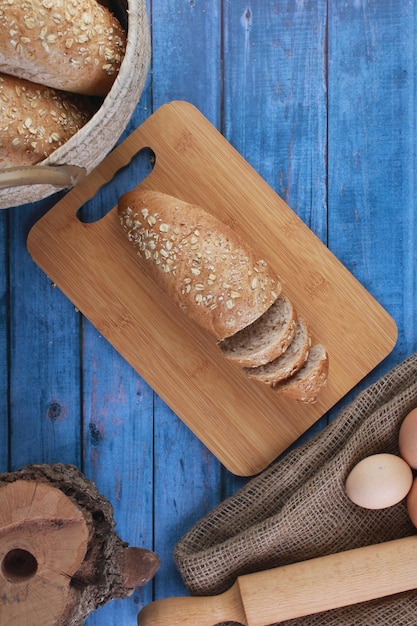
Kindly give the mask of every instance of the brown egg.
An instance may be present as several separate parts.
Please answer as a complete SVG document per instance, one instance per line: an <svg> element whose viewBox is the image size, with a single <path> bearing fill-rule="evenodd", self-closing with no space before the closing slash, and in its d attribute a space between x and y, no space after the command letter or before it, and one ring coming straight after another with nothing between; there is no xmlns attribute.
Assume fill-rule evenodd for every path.
<svg viewBox="0 0 417 626"><path fill-rule="evenodd" d="M398 456L386 453L382 453L366 457L355 466L348 476L345 485L347 494L350 500L361 507L369 509L380 509L392 506L396 504L406 497L412 485L413 479L412 470L404 460Z"/></svg>
<svg viewBox="0 0 417 626"><path fill-rule="evenodd" d="M412 486L408 494L407 499L407 506L408 514L413 525L417 527L417 479L414 479Z"/></svg>
<svg viewBox="0 0 417 626"><path fill-rule="evenodd" d="M405 417L400 428L399 435L399 449L402 457L413 469L417 469L417 408L415 408Z"/></svg>

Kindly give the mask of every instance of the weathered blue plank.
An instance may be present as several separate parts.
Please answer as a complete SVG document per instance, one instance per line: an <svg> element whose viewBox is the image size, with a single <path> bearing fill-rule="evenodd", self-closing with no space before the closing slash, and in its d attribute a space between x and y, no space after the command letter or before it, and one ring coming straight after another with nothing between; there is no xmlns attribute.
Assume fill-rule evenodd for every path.
<svg viewBox="0 0 417 626"><path fill-rule="evenodd" d="M284 2L252 2L224 0L224 133L226 137L271 186L324 242L327 238L326 175L326 86L325 82L326 62L326 2L314 0L303 2L292 0Z"/></svg>
<svg viewBox="0 0 417 626"><path fill-rule="evenodd" d="M195 105L215 126L219 128L221 109L221 0L154 0L152 4L153 76L153 104L154 110L162 104L176 99L188 101Z"/></svg>
<svg viewBox="0 0 417 626"><path fill-rule="evenodd" d="M364 2L352 0L348 2L330 2L329 51L329 245L341 260L396 320L399 330L398 343L392 354L367 380L373 379L381 372L417 349L415 315L417 300L416 277L416 248L417 218L415 209L416 187L416 66L417 8L415 3L381 2L374 0Z"/></svg>
<svg viewBox="0 0 417 626"><path fill-rule="evenodd" d="M4 210L0 215L0 472L8 471L9 467L9 404L8 400L9 394L9 291L8 262L8 213Z"/></svg>
<svg viewBox="0 0 417 626"><path fill-rule="evenodd" d="M160 398L155 397L155 465L154 484L155 548L161 559L161 567L155 579L155 597L184 594L185 590L173 560L173 549L176 543L188 529L213 508L220 501L220 470L218 462L163 402Z"/></svg>
<svg viewBox="0 0 417 626"><path fill-rule="evenodd" d="M39 206L28 205L10 210L10 415L12 423L10 448L11 470L30 463L49 463L58 462L80 464L80 410L79 387L80 366L79 355L79 314L73 306L32 261L26 249L26 238Z"/></svg>
<svg viewBox="0 0 417 626"><path fill-rule="evenodd" d="M224 0L224 135L256 170L314 232L325 242L327 238L326 166L327 146L326 42L326 2L314 0L300 3L293 0L282 2L246 2L242 0ZM225 482L225 495L233 492L241 486L243 480L228 476ZM323 427L324 419L309 430L308 436Z"/></svg>
<svg viewBox="0 0 417 626"><path fill-rule="evenodd" d="M153 465L153 391L127 365L124 360L88 322L84 321L83 342L83 404L84 426L84 472L97 486L100 491L113 505L116 531L123 540L134 546L153 549L153 529L152 514L153 506L152 487ZM133 623L140 606L151 599L151 586L146 586L129 599L111 602L88 617L88 624Z"/></svg>
<svg viewBox="0 0 417 626"><path fill-rule="evenodd" d="M162 597L185 592L173 561L173 548L176 542L192 524L205 515L221 498L221 466L189 430L160 399L155 398L155 464L154 487L155 549L162 559L161 568L155 579L155 597ZM221 13L219 0L167 0L163 2L155 0L152 5L153 68L153 110L169 101L180 99L192 102L215 126L220 127L221 111Z"/></svg>
<svg viewBox="0 0 417 626"><path fill-rule="evenodd" d="M112 504L117 534L132 546L153 549L153 414L154 392L85 318L82 325L83 393L83 468L85 473ZM115 206L120 195L147 175L151 170L148 153L142 152L83 208L84 215L90 219L97 219ZM88 626L122 623L135 623L137 614L141 607L152 599L152 584L136 590L130 598L112 601L90 615L87 620ZM121 141L148 116L150 97L150 84L148 80L147 86L127 128L121 137Z"/></svg>
<svg viewBox="0 0 417 626"><path fill-rule="evenodd" d="M153 39L152 71L144 94L124 136L161 105L173 99L184 99L195 104L358 278L395 318L400 331L397 347L380 369L386 369L417 349L416 312L417 308L416 185L416 56L417 24L415 3L390 0L276 0L153 0L149 5ZM154 548L163 561L154 583L136 591L130 600L113 601L87 618L88 625L135 624L137 611L153 597L167 597L185 591L171 556L176 541L220 500L247 481L230 475L168 408L30 260L24 243L30 226L50 205L52 200L4 212L0 217L0 352L1 370L0 469L15 469L31 462L71 462L82 468L114 506L118 534L131 544ZM90 203L85 212L95 220L130 185L132 172L146 174L151 165L139 159ZM8 405L10 409L10 447L8 443ZM367 380L378 376L379 368Z"/></svg>

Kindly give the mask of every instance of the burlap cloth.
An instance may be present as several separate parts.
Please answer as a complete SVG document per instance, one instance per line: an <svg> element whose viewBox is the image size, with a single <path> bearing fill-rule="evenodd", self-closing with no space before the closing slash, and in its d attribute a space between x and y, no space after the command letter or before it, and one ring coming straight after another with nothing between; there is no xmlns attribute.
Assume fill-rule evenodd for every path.
<svg viewBox="0 0 417 626"><path fill-rule="evenodd" d="M405 502L386 509L375 511L363 509L351 503L345 494L344 485L346 477L355 464L368 455L380 452L398 453L398 434L401 423L407 413L417 405L417 352L359 394L324 430L303 445L293 450L259 475L251 479L243 488L220 504L190 530L175 547L174 554L178 570L192 595L215 595L228 589L239 575L410 535L416 532L408 517ZM414 591L280 623L307 626L361 626L417 625L417 592Z"/></svg>

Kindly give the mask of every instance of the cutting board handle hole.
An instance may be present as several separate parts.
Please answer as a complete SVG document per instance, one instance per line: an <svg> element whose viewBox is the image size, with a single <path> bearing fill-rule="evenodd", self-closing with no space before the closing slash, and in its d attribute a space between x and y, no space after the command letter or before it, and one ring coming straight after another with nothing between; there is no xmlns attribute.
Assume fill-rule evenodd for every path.
<svg viewBox="0 0 417 626"><path fill-rule="evenodd" d="M138 186L152 171L154 167L156 159L156 155L152 149L148 147L144 147L134 155L130 162L125 166L116 171L113 177L108 180L104 185L100 187L95 195L79 208L76 214L77 218L83 223L90 224L98 221L107 215L117 204L120 196L124 193Z"/></svg>

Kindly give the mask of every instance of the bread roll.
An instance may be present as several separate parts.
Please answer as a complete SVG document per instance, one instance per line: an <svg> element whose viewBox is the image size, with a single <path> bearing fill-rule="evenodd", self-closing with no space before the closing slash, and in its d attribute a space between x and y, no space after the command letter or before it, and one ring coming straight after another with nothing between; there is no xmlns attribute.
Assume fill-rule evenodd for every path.
<svg viewBox="0 0 417 626"><path fill-rule="evenodd" d="M158 192L136 189L122 196L119 201L118 208L122 225L128 237L136 247L138 254L146 261L150 272L158 283L180 308L219 341L247 326L264 313L277 298L281 290L281 285L277 275L232 229L199 207Z"/></svg>
<svg viewBox="0 0 417 626"><path fill-rule="evenodd" d="M45 158L77 132L91 117L96 112L89 99L72 94L66 94L47 87L14 77L0 74L0 167L4 168L16 166L36 164Z"/></svg>
<svg viewBox="0 0 417 626"><path fill-rule="evenodd" d="M0 71L9 74L61 90L97 96L106 96L115 79L125 52L126 36L120 24L110 11L94 0L0 0Z"/></svg>

